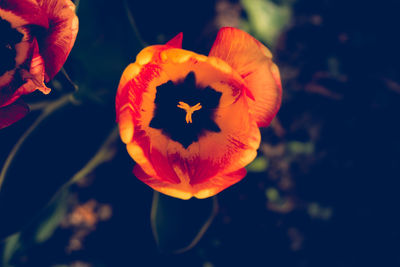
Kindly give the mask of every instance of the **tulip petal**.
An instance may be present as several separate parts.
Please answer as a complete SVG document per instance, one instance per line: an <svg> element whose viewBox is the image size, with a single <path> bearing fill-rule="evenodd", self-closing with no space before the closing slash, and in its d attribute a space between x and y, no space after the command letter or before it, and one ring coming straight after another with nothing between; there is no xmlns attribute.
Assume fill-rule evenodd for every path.
<svg viewBox="0 0 400 267"><path fill-rule="evenodd" d="M137 178L155 190L167 195L185 200L189 199L193 196L200 199L208 198L217 194L228 187L240 181L246 174L246 168L241 168L233 172L225 174L220 174L214 177L207 182L202 184L191 187L183 187L179 185L172 185L161 180L146 173L141 166L137 164L134 168L133 172Z"/></svg>
<svg viewBox="0 0 400 267"><path fill-rule="evenodd" d="M185 199L195 196L199 198L205 198L217 193L229 186L241 180L245 175L245 171L241 169L252 161L256 156L258 147L260 143L260 134L256 122L250 118L246 112L248 107L246 98L242 97L233 104L224 108L220 108L216 115L218 124L221 128L221 133L209 133L191 145L185 150L180 143L170 140L159 132L157 136L155 134L148 139L148 147L152 141L151 146L158 149L159 157L155 160L150 160L157 174L152 176L148 171L144 170L147 175L137 177L156 190L168 195L179 198ZM165 177L170 177L179 177L180 183L171 183Z"/></svg>
<svg viewBox="0 0 400 267"><path fill-rule="evenodd" d="M155 190L167 195L186 200L191 198L193 196L191 192L183 191L172 186L168 183L166 183L156 177L149 175L145 172L143 170L141 166L137 164L134 168L133 172L137 178Z"/></svg>
<svg viewBox="0 0 400 267"><path fill-rule="evenodd" d="M46 76L45 81L47 82L54 77L55 74L59 71L66 60L75 41L78 30L78 19L75 13L75 5L69 0L37 0L44 13L47 14L49 22L49 27L43 39L38 39L40 51L45 63Z"/></svg>
<svg viewBox="0 0 400 267"><path fill-rule="evenodd" d="M143 50L137 57L136 62L128 66L122 76L117 95L116 107L120 130L121 138L127 145L128 152L138 164L134 171L135 175L141 180L155 189L165 194L184 199L190 198L202 190L199 196L204 196L210 192L217 192L240 180L244 175L233 175L234 179L226 179L224 183L215 184L210 182L215 176L224 177L224 173L234 173L253 160L260 142L260 133L254 120L248 114L248 107L247 98L241 97L246 89L242 78L227 64L219 58L202 56L189 51L163 46L152 46ZM172 140L158 129L149 126L152 119L155 106L156 87L169 81L178 82L184 78L191 70L195 74L200 86L210 86L222 94L219 105L215 115L215 120L221 128L221 133L215 133L209 132L185 149L181 144ZM206 189L205 184L211 185Z"/></svg>
<svg viewBox="0 0 400 267"><path fill-rule="evenodd" d="M22 0L4 0L0 2L0 16L10 22L13 28L24 26L29 24L32 25L37 25L43 27L47 29L49 25L47 16L40 7L36 1Z"/></svg>
<svg viewBox="0 0 400 267"><path fill-rule="evenodd" d="M189 72L194 72L196 79L196 84L200 87L205 87L210 86L217 91L222 93L222 96L220 100L220 106L226 106L231 104L246 90L243 79L227 64L222 60L218 58L207 57L190 51L175 48L163 50L160 54L161 61L160 63L163 69L172 82L178 82L188 75Z"/></svg>
<svg viewBox="0 0 400 267"><path fill-rule="evenodd" d="M209 54L211 56L220 58L227 62L231 67L237 71L246 82L248 88L254 97L255 102L250 105L250 112L256 118L258 126L268 126L280 107L282 90L279 71L277 67L272 61L272 54L264 45L245 32L231 27L225 27L220 30Z"/></svg>
<svg viewBox="0 0 400 267"><path fill-rule="evenodd" d="M146 64L143 66L137 63L133 63L125 70L120 82L120 86L118 90L116 105L117 117L119 124L121 138L123 142L127 143L127 149L131 156L137 163L141 165L146 173L158 178L169 183L175 184L180 182L174 171L168 163L165 153L161 152L168 142L168 139L161 135L158 130L151 131L148 127L153 113L155 93L155 87L160 84L166 82L168 78L159 66L154 64ZM153 55L150 50L147 50L145 56L153 57ZM155 140L150 147L150 139ZM144 57L143 54L139 57Z"/></svg>
<svg viewBox="0 0 400 267"><path fill-rule="evenodd" d="M238 182L243 178L244 178L247 172L245 168L242 168L230 173L218 175L219 176L214 177L207 182L197 187L197 192L193 195L197 198L202 199L207 198L213 196L217 194L228 187Z"/></svg>
<svg viewBox="0 0 400 267"><path fill-rule="evenodd" d="M44 63L43 59L39 53L39 49L36 40L34 40L33 46L33 53L29 72L24 69L19 70L21 78L26 82L21 86L13 93L8 102L12 102L16 99L23 95L29 94L36 90L40 90L42 93L47 94L51 91L44 83Z"/></svg>
<svg viewBox="0 0 400 267"><path fill-rule="evenodd" d="M254 120L250 119L246 111L248 108L246 100L243 96L233 104L227 107L218 109L216 116L216 121L222 131L218 133L210 132L201 137L198 142L194 143L185 150L178 142L170 141L167 149L168 161L178 175L182 183L192 186L200 186L222 173L228 173L233 172L247 165L256 157L261 138L259 130Z"/></svg>
<svg viewBox="0 0 400 267"><path fill-rule="evenodd" d="M7 106L1 107L0 110L0 129L4 128L18 121L24 117L25 117L29 110L28 106L21 100L18 100L13 103Z"/></svg>
<svg viewBox="0 0 400 267"><path fill-rule="evenodd" d="M246 112L249 108L247 104L246 98L242 97L236 102L230 106L225 108L220 108L217 112L216 121L221 129L220 134L211 133L200 140L200 152L199 156L202 162L198 168L217 168L219 173L229 173L247 165L256 157L258 148L260 144L261 138L260 132L254 119L248 116ZM192 184L202 183L208 180L209 177L198 177L192 180Z"/></svg>
<svg viewBox="0 0 400 267"><path fill-rule="evenodd" d="M279 72L267 48L245 33L235 29L225 28L220 33L208 57L175 47L181 47L182 33L178 35L165 45L156 45L145 48L137 55L135 63L129 65L122 76L118 90L116 103L117 115L122 141L126 143L129 154L138 163L134 168L134 175L152 188L170 196L185 199L193 197L204 198L214 195L231 185L241 180L246 174L244 167L256 157L261 138L258 126L269 124L280 105L281 91ZM158 93L158 87L165 84L182 84L190 73L192 72L196 88L210 88L220 94L219 103L211 118L219 131L204 130L190 143L183 145L179 138L175 139L163 127L150 126L156 112L156 97L162 97ZM230 52L219 51L230 48ZM167 85L168 90L175 90ZM172 99L174 103L176 95Z"/></svg>
<svg viewBox="0 0 400 267"><path fill-rule="evenodd" d="M135 136L134 141L128 144L127 147L128 152L135 161L135 162L141 166L143 171L148 175L154 178L157 178L158 181L162 181L171 184L179 184L180 180L171 165L169 164L165 154L161 153L157 147L162 147L161 143L165 143L167 146L168 140L160 136L157 146L150 145L150 141L149 137L145 135L144 131L135 131Z"/></svg>
<svg viewBox="0 0 400 267"><path fill-rule="evenodd" d="M166 43L166 45L171 46L175 48L182 48L183 33L182 32L176 35L176 36Z"/></svg>
<svg viewBox="0 0 400 267"><path fill-rule="evenodd" d="M136 57L136 62L131 64L124 70L118 87L116 99L116 106L117 122L124 124L131 118L135 120L139 117L140 106L142 103L143 97L143 93L149 91L148 87L157 86L163 82L158 79L161 75L161 66L155 63L159 61L161 51L168 49L171 49L171 46L163 45L155 45L144 48ZM132 136L128 136L124 142L127 144ZM120 115L126 112L130 114L122 116ZM168 78L164 73L163 78ZM153 62L149 64L152 60Z"/></svg>
<svg viewBox="0 0 400 267"><path fill-rule="evenodd" d="M16 79L16 70L29 68L29 64L32 56L32 52L33 38L31 32L31 25L26 25L31 22L26 21L26 12L34 12L39 8L32 3L28 3L27 7L23 5L25 8L32 8L29 10L11 10L1 9L5 6L10 6L7 1L5 2L0 2L0 22L3 33L1 42L2 50L1 56L0 85L2 89L13 83L12 87L15 88L9 94L15 92L13 91L21 85L12 81ZM5 45L9 46L7 50L3 50ZM1 99L0 102L5 102L9 100Z"/></svg>

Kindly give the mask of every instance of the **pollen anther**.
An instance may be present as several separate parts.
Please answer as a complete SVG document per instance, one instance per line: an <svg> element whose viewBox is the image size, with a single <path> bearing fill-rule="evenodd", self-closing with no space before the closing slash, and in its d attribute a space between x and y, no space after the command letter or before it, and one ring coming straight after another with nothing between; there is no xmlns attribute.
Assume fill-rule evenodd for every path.
<svg viewBox="0 0 400 267"><path fill-rule="evenodd" d="M187 123L192 123L192 116L193 112L201 109L202 107L200 103L197 103L197 104L193 106L189 106L187 103L180 101L179 100L177 107L178 107L185 110L186 112L186 118L185 118Z"/></svg>

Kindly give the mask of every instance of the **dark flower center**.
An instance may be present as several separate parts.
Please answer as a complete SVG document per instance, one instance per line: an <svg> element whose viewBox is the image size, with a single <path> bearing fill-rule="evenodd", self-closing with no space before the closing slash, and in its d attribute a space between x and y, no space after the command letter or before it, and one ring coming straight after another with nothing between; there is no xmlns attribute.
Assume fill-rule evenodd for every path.
<svg viewBox="0 0 400 267"><path fill-rule="evenodd" d="M200 88L196 86L196 78L194 73L190 72L183 81L176 84L170 81L157 87L154 115L149 126L158 129L162 129L163 134L167 135L173 140L181 143L183 147L187 148L191 144L197 141L200 136L204 135L206 131L219 132L221 131L219 127L214 120L215 111L219 104L220 98L222 94L210 87Z"/></svg>
<svg viewBox="0 0 400 267"><path fill-rule="evenodd" d="M6 72L15 68L16 67L16 63L15 59L17 54L15 47L15 45L22 41L23 35L15 29L13 29L8 21L4 20L0 18L0 60L1 58L0 67L0 77Z"/></svg>

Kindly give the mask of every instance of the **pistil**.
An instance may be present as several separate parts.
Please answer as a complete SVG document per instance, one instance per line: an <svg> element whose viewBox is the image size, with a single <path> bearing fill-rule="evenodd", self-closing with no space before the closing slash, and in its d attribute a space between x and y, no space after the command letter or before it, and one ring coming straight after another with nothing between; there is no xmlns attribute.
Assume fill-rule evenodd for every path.
<svg viewBox="0 0 400 267"><path fill-rule="evenodd" d="M191 106L184 102L180 101L179 100L177 107L178 107L185 110L186 112L186 123L192 123L192 115L194 112L195 111L200 110L202 107L200 103L195 104L197 105Z"/></svg>

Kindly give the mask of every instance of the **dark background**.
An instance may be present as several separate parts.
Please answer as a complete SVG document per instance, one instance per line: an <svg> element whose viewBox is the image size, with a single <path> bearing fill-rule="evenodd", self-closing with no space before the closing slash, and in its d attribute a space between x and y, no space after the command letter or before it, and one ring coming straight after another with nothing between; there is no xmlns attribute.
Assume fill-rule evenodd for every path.
<svg viewBox="0 0 400 267"><path fill-rule="evenodd" d="M300 0L210 1L107 1L80 0L77 13L80 19L80 33L64 69L79 87L77 99L94 106L100 111L77 110L78 114L89 114L72 136L68 129L53 132L69 119L55 119L42 127L48 135L36 134L55 144L49 154L54 156L54 163L46 164L46 158L39 169L28 159L19 162L19 178L9 182L11 189L0 195L1 228L7 229L15 225L14 231L20 230L19 225L4 218L20 214L20 221L42 225L50 218L36 213L69 177L49 181L40 178L42 169L50 176L59 177L60 166L68 165L72 159L96 152L97 146L86 146L88 140L105 136L108 131L85 125L87 121L106 124L109 130L114 123L114 97L121 73L141 49L141 42L148 44L164 43L179 32L184 34L183 48L207 55L220 26L241 27L265 43L273 52L275 61L280 68L283 84L283 103L276 119L269 128L262 129L262 143L257 160L248 167L249 172L246 179L218 194L219 211L210 227L198 244L189 251L178 254L160 252L153 238L150 221L152 190L135 178L131 172L134 163L129 157L122 142L117 140L115 156L71 187L62 202L64 211L48 236L40 241L20 241L19 246L8 245L14 266L194 266L209 267L232 266L315 267L400 266L400 220L399 211L400 131L399 124L400 106L399 1ZM40 109L34 110L22 121L0 132L0 162L4 162L13 145L40 114ZM75 90L62 73L52 83L53 92L50 96L32 95L25 99L33 105L57 99ZM275 17L271 27L277 34L269 34L270 28L261 28L262 15ZM262 12L264 6L277 8L272 13ZM254 14L250 5L257 6L261 13ZM65 109L59 113L67 117L72 115ZM72 174L79 170L71 167L67 172ZM33 227L23 226L27 232Z"/></svg>

